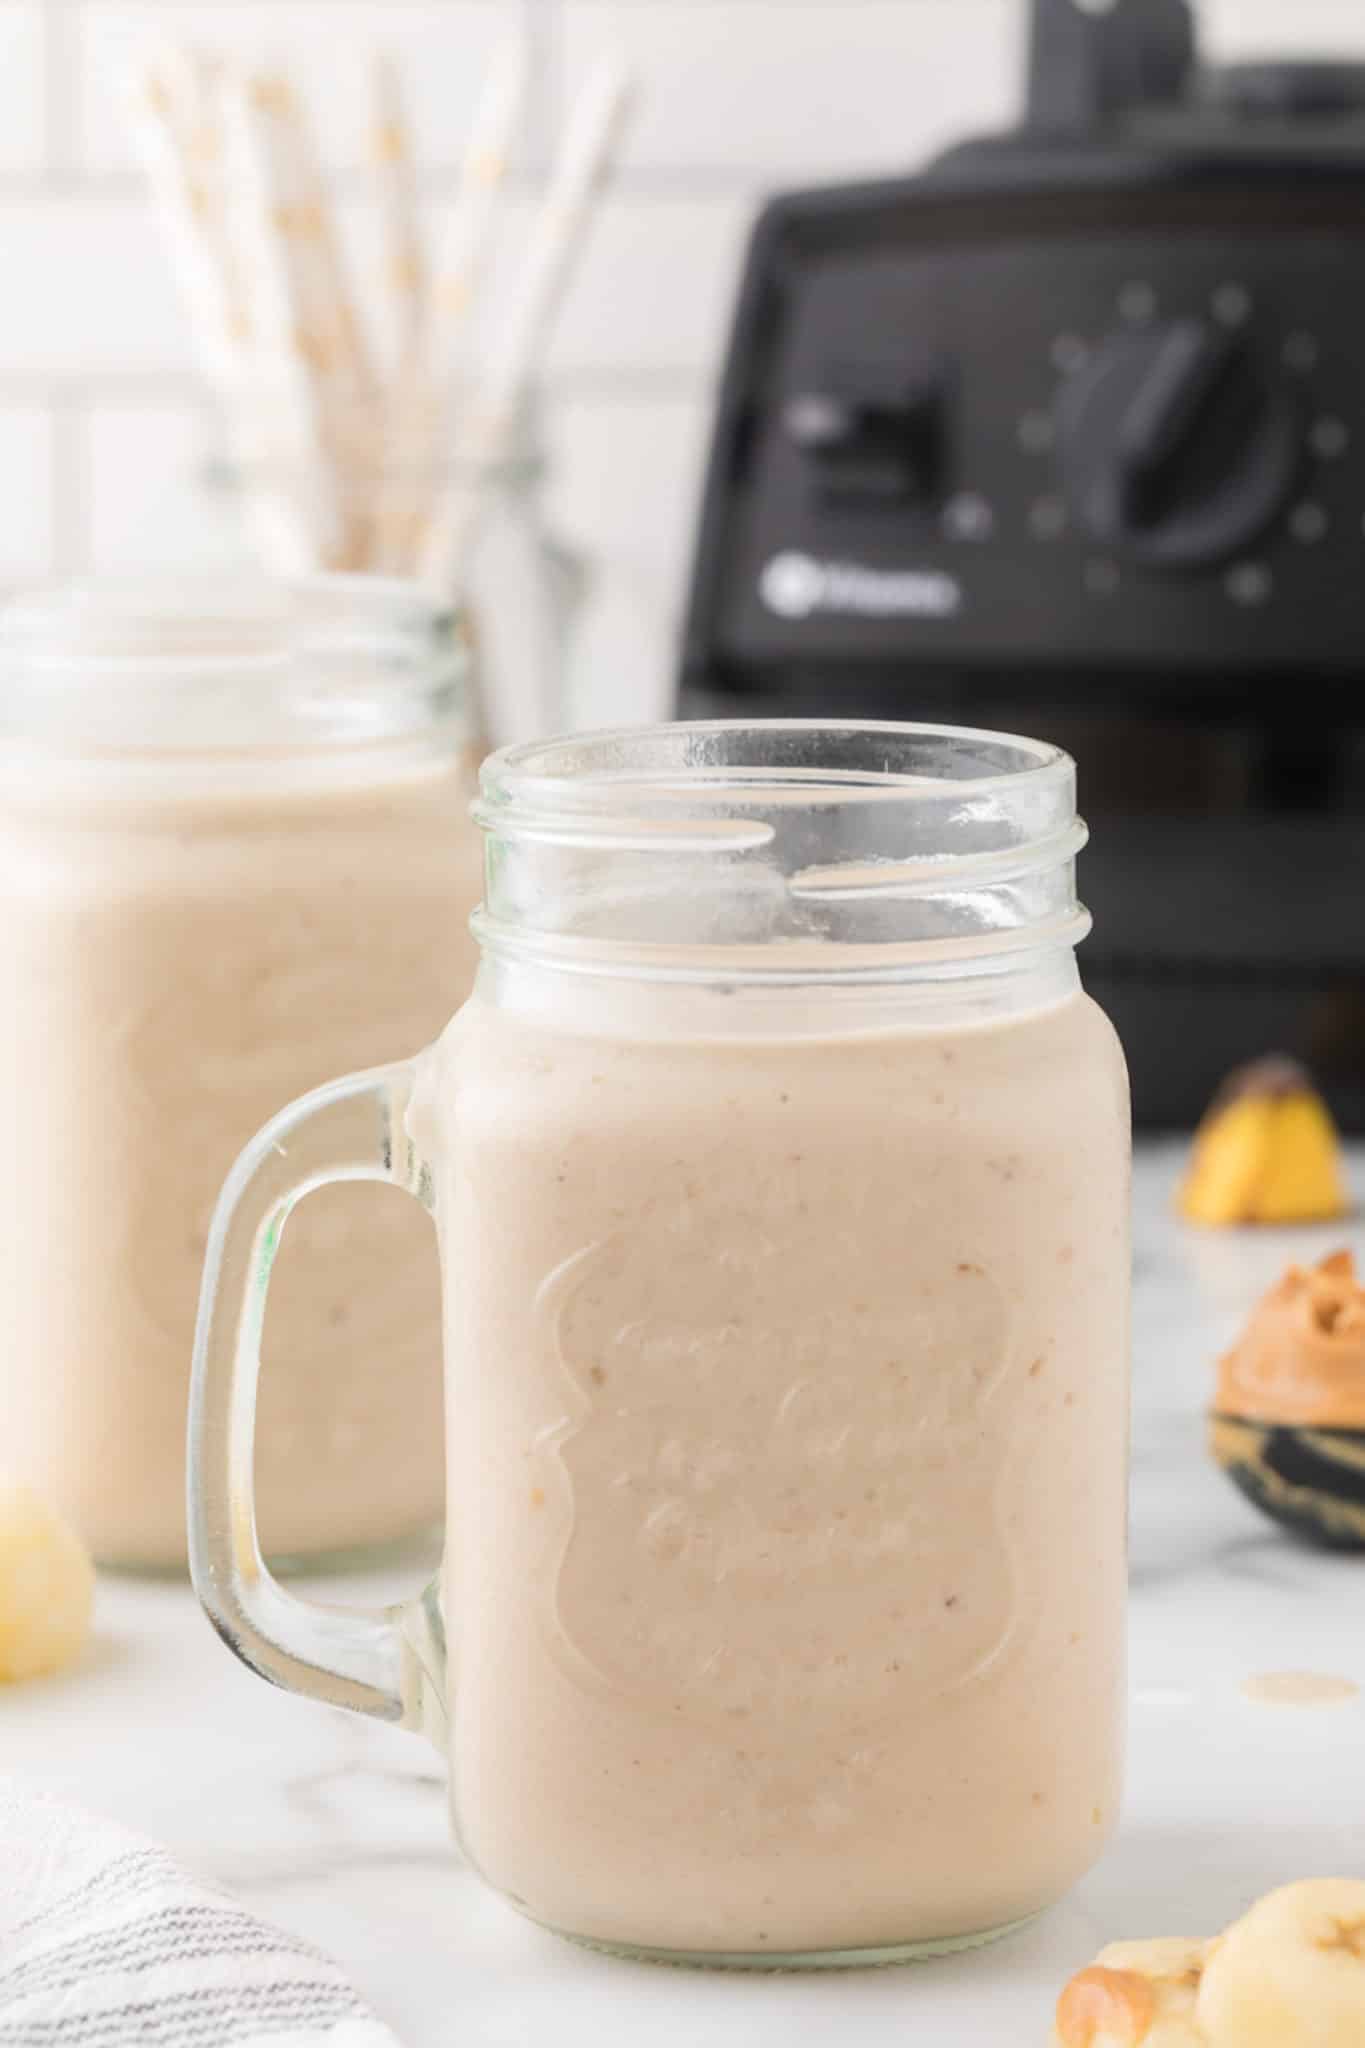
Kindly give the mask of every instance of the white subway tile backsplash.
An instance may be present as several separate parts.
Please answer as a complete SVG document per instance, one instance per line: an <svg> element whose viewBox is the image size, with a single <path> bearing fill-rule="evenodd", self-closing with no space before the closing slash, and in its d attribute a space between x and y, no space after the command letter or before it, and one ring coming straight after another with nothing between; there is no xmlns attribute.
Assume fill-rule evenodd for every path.
<svg viewBox="0 0 1365 2048"><path fill-rule="evenodd" d="M549 362L556 372L713 374L720 360L754 204L745 194L695 197L634 193L625 184L605 196L562 310Z"/></svg>
<svg viewBox="0 0 1365 2048"><path fill-rule="evenodd" d="M31 4L0 4L0 169L8 173L38 170L43 161L45 147L43 18L41 3Z"/></svg>
<svg viewBox="0 0 1365 2048"><path fill-rule="evenodd" d="M0 195L0 239L11 275L24 283L8 293L0 333L0 378L60 379L161 375L179 382L195 370L190 337L156 225L139 190L131 188L58 197ZM694 198L621 189L605 197L556 327L549 368L569 375L712 374L723 345L738 271L754 206L745 194ZM372 305L378 259L372 214L363 203L347 202L340 211L361 304ZM517 269L530 207L523 200L512 209L512 230L484 329L484 351L498 343L500 314Z"/></svg>
<svg viewBox="0 0 1365 2048"><path fill-rule="evenodd" d="M763 191L910 166L943 144L1011 119L1018 105L1026 0L0 0L0 239L8 279L0 342L0 584L43 573L51 563L112 569L217 558L232 545L233 519L202 485L207 433L192 402L193 350L151 216L133 183L118 97L134 56L158 35L290 60L307 86L327 163L347 173L342 215L363 302L372 309L380 259L372 209L362 195L366 60L376 44L394 50L408 87L424 168L445 178L460 155L481 73L495 43L518 22L530 25L541 88L527 162L541 163L563 110L599 49L620 46L640 75L641 99L621 170L604 197L550 350L551 503L557 525L588 552L597 573L583 653L583 716L644 715L666 703L709 419L709 392L722 355L748 226ZM1216 60L1276 53L1365 55L1365 0L1198 0L1204 45ZM486 359L525 243L506 237L499 286L475 342ZM531 201L523 188L511 212L524 228Z"/></svg>
<svg viewBox="0 0 1365 2048"><path fill-rule="evenodd" d="M212 484L208 466L214 451L207 422L197 405L108 404L94 410L87 420L85 449L87 569L96 574L119 574L155 568L213 568L243 556L242 537L234 501L222 485Z"/></svg>
<svg viewBox="0 0 1365 2048"><path fill-rule="evenodd" d="M556 396L550 408L546 427L552 471L546 507L555 529L586 553L592 563L606 562L648 604L673 621L681 608L712 411L710 393L701 386L670 394L627 396L573 391Z"/></svg>
<svg viewBox="0 0 1365 2048"><path fill-rule="evenodd" d="M614 46L624 50L641 80L640 106L626 156L627 169L727 172L766 183L815 181L911 165L940 144L1009 119L1019 94L1021 15L1015 0L813 0L795 6L780 0L729 0L723 7L694 0L565 0L565 85L571 93L598 51Z"/></svg>
<svg viewBox="0 0 1365 2048"><path fill-rule="evenodd" d="M677 633L673 621L633 587L624 575L610 571L595 582L574 633L569 662L568 697L562 722L565 727L590 728L657 722L677 715Z"/></svg>
<svg viewBox="0 0 1365 2048"><path fill-rule="evenodd" d="M58 378L135 370L184 370L190 362L186 331L150 214L138 198L79 195L0 198L0 247L4 250L7 284L0 328L0 374Z"/></svg>
<svg viewBox="0 0 1365 2048"><path fill-rule="evenodd" d="M547 435L551 464L547 511L552 530L582 553L589 567L587 603L574 642L572 715L581 724L636 722L670 715L676 684L678 637L712 410L709 391L700 387L631 396L580 392L556 397L548 410Z"/></svg>
<svg viewBox="0 0 1365 2048"><path fill-rule="evenodd" d="M604 193L589 225L579 261L549 336L548 367L557 375L711 374L723 347L740 264L757 201L741 190L691 196L685 191L634 188L620 180ZM486 361L502 342L510 299L520 277L534 201L523 193L511 200L484 303L469 335L473 361ZM375 209L363 198L346 198L338 208L353 288L370 326L382 338L387 323L382 246ZM439 246L446 209L436 202L424 208L428 244Z"/></svg>
<svg viewBox="0 0 1365 2048"><path fill-rule="evenodd" d="M1365 9L1360 0L1294 0L1291 6L1283 0L1202 0L1197 10L1204 48L1215 59L1235 59L1260 55L1365 57Z"/></svg>
<svg viewBox="0 0 1365 2048"><path fill-rule="evenodd" d="M241 60L285 60L304 87L323 155L332 166L356 166L366 162L367 84L371 54L382 45L399 63L423 165L445 166L458 162L481 79L495 45L516 23L516 10L495 0L373 0L373 5L337 4L337 0L285 0L285 4L259 5L240 0L217 0L217 4L187 4L187 0L156 0L156 4L124 5L120 0L94 0L79 11L78 129L82 167L97 170L128 166L133 160L120 101L124 82L143 54L159 40L194 42Z"/></svg>
<svg viewBox="0 0 1365 2048"><path fill-rule="evenodd" d="M52 427L47 411L35 407L0 407L0 580L7 582L30 580L45 576L53 554Z"/></svg>

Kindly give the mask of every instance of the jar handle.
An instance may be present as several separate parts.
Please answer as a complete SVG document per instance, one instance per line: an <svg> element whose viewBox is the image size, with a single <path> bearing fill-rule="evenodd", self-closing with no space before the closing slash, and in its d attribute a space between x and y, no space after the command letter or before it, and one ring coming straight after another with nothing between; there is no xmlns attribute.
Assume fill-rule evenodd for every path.
<svg viewBox="0 0 1365 2048"><path fill-rule="evenodd" d="M406 1132L405 1116L416 1076L415 1062L402 1062L346 1078L318 1089L284 1109L252 1140L232 1168L215 1210L207 1251L193 1363L188 1443L190 1563L196 1594L225 1642L248 1667L278 1686L425 1733L444 1749L446 1656L440 1575L414 1600L381 1609L347 1609L304 1600L282 1588L261 1558L254 1494L255 1423L262 1333L271 1273L289 1216L303 1197L333 1182L376 1181L401 1187L432 1210L431 1176Z"/></svg>

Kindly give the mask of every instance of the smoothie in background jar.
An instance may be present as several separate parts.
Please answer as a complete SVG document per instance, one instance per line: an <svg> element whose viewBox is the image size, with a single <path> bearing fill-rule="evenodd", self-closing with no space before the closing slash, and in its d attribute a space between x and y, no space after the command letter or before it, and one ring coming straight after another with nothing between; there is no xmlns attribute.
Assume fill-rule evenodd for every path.
<svg viewBox="0 0 1365 2048"><path fill-rule="evenodd" d="M7 1466L67 1512L103 1562L175 1567L185 1560L184 1429L196 1302L209 1217L223 1178L245 1139L279 1100L347 1066L374 1064L424 1043L468 993L475 959L466 924L480 888L458 701L462 654L449 622L403 585L322 578L297 589L72 591L22 603L0 623L0 912L10 993L0 1017L10 1143L0 1202L0 1400ZM394 1194L343 1186L304 1203L282 1255L262 1396L258 1467L264 1537L272 1553L303 1556L392 1542L440 1516L442 1494L437 1260L429 1222Z"/></svg>

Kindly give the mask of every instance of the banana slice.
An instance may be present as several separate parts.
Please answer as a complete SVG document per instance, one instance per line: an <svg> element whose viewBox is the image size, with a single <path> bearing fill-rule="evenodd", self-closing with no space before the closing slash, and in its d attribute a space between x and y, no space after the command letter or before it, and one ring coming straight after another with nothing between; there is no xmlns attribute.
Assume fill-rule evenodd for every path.
<svg viewBox="0 0 1365 2048"><path fill-rule="evenodd" d="M1177 1209L1187 1221L1215 1227L1257 1223L1289 1223L1333 1218L1347 1213L1349 1206L1339 1139L1331 1115L1307 1072L1297 1063L1279 1056L1250 1063L1232 1074L1215 1097L1196 1132L1189 1168L1177 1198Z"/></svg>
<svg viewBox="0 0 1365 2048"><path fill-rule="evenodd" d="M1102 1951L1096 1963L1074 1977L1063 1990L1057 2009L1052 2048L1209 2048L1194 2018L1201 1976L1210 1943L1172 1938L1111 1944Z"/></svg>
<svg viewBox="0 0 1365 2048"><path fill-rule="evenodd" d="M1303 1881L1267 1895L1215 1945L1198 1990L1197 2012L1210 2048L1360 2048L1365 2041L1365 1881L1349 1879Z"/></svg>
<svg viewBox="0 0 1365 2048"><path fill-rule="evenodd" d="M27 1487L0 1485L0 1682L20 1680L56 1671L76 1659L87 1635L93 1602L94 1572L84 1546L60 1516Z"/></svg>

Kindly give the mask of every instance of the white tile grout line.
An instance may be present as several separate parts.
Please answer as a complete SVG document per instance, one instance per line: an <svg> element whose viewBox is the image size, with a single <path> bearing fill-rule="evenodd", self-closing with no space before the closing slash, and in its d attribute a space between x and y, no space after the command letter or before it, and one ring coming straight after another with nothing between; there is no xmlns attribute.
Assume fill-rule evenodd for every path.
<svg viewBox="0 0 1365 2048"><path fill-rule="evenodd" d="M910 5L924 9L943 4L943 0L744 0L744 4L760 5L776 13L788 7L837 7L850 11L860 7L881 9ZM49 11L74 13L89 7L97 12L103 6L126 5L128 0L40 0ZM615 0L619 6L682 5L715 11L733 4L733 0ZM280 0L233 0L236 7L266 14L278 5ZM383 0L327 0L328 5L370 9L373 14L383 5ZM192 13L195 0L156 0L169 13ZM450 0L454 4L503 10L509 0ZM1351 10L1355 0L1333 0L1333 5L1344 14ZM557 0L521 0L532 6L557 4ZM603 0L567 0L567 4L603 4ZM993 0L975 0L976 5L991 5Z"/></svg>
<svg viewBox="0 0 1365 2048"><path fill-rule="evenodd" d="M610 193L646 200L759 200L769 191L792 182L789 170L779 166L766 173L702 165L683 167L633 167L615 174ZM134 203L143 199L142 179L133 168L83 169L54 164L36 171L0 170L0 206L57 198ZM327 185L343 202L365 198L372 188L369 173L354 164L327 172ZM453 166L429 166L418 171L419 192L426 202L441 202L453 193L458 173ZM528 169L510 174L512 188L527 193L540 189L542 171ZM710 0L689 0L689 4L710 4Z"/></svg>
<svg viewBox="0 0 1365 2048"><path fill-rule="evenodd" d="M44 409L55 416L102 408L192 410L203 406L202 384L193 373L183 370L147 370L125 371L0 371L0 410ZM564 369L548 376L544 388L546 403L571 402L646 404L654 402L710 402L715 381L703 373L680 368L601 368Z"/></svg>

